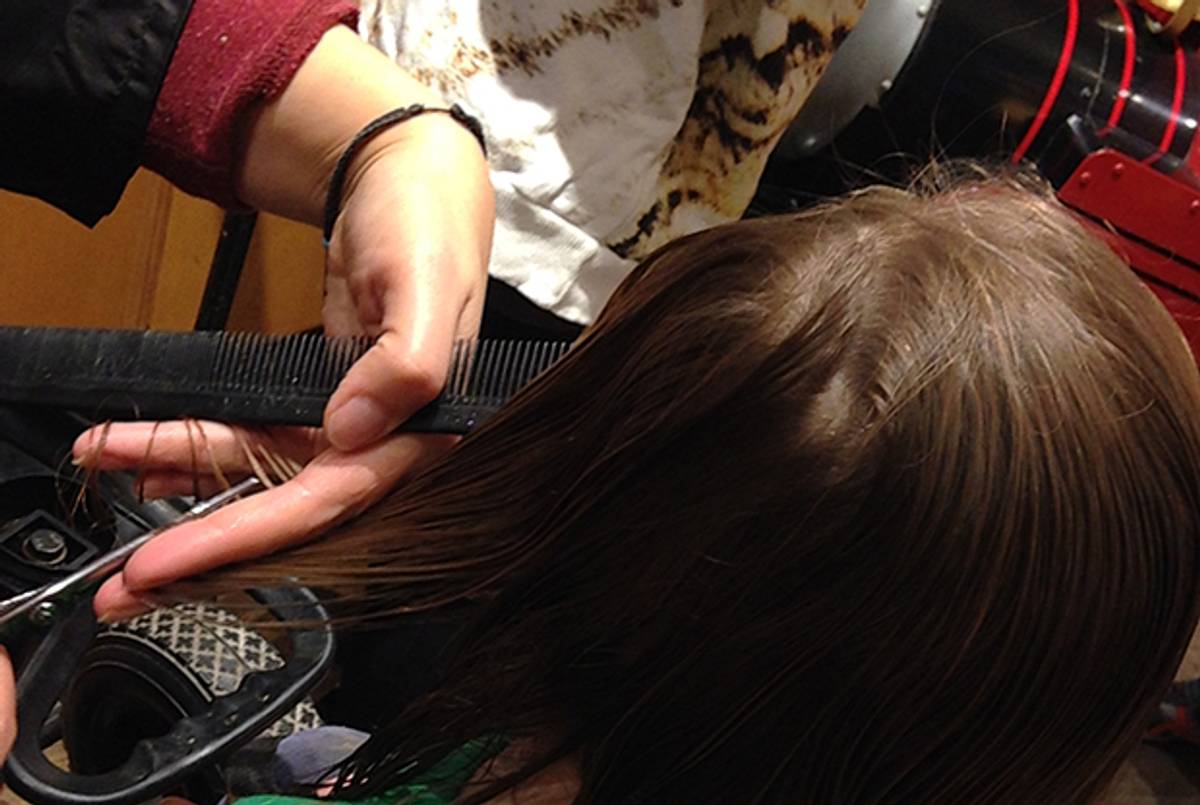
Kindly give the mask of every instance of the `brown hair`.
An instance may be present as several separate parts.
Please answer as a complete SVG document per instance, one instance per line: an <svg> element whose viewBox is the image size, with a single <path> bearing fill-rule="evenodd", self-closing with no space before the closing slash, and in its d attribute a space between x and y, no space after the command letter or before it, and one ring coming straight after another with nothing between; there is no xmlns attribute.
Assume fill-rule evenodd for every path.
<svg viewBox="0 0 1200 805"><path fill-rule="evenodd" d="M632 274L571 353L492 422L433 467L328 539L213 576L216 586L269 585L286 575L357 601L367 621L469 601L479 609L441 686L378 733L346 766L337 797L383 792L472 738L542 739L523 773L577 752L583 778L577 802L1080 803L1097 794L1137 739L1149 709L1168 683L1196 623L1200 492L1200 378L1175 324L1125 266L1042 191L1019 181L989 180L934 193L876 188L799 215L737 223L684 238L656 252Z"/></svg>

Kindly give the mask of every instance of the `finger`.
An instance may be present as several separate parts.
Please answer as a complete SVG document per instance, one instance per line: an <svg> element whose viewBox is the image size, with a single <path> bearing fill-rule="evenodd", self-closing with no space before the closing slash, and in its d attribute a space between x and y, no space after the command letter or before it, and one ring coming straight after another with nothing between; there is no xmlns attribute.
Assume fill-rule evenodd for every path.
<svg viewBox="0 0 1200 805"><path fill-rule="evenodd" d="M244 460L232 427L215 422L161 422L112 423L90 429L77 438L73 446L73 453L79 463L94 469L107 470L149 466L164 469L207 471L214 461L223 467L238 467Z"/></svg>
<svg viewBox="0 0 1200 805"><path fill-rule="evenodd" d="M371 279L358 288L358 312L360 317L376 313L363 307L376 299L382 304L381 332L375 344L346 374L326 407L325 428L331 444L342 450L358 449L386 435L438 394L445 382L454 339L473 336L477 331L485 281L481 265L472 269L471 262L479 264L479 256L450 249L429 248L408 253L401 262L390 256L372 271L362 269Z"/></svg>
<svg viewBox="0 0 1200 805"><path fill-rule="evenodd" d="M119 623L150 611L156 607L152 602L132 592L126 587L121 574L116 574L105 581L96 592L93 601L93 610L100 621L107 624Z"/></svg>
<svg viewBox="0 0 1200 805"><path fill-rule="evenodd" d="M326 434L331 444L342 450L358 449L394 430L406 419L437 396L446 380L454 340L459 337L473 337L477 329L482 303L481 294L467 293L465 299L454 300L455 294L437 284L408 276L403 283L386 291L382 331L372 348L352 366L330 400L325 418Z"/></svg>
<svg viewBox="0 0 1200 805"><path fill-rule="evenodd" d="M248 450L268 449L297 461L307 460L324 444L313 428L280 428L269 431L252 430L206 421L112 423L92 428L80 435L72 446L73 455L79 464L95 470L147 469L174 470L207 474L218 468L227 473L248 472L254 469Z"/></svg>
<svg viewBox="0 0 1200 805"><path fill-rule="evenodd" d="M354 450L370 444L397 428L399 424L437 396L444 383L448 368L451 337L446 336L445 343L432 343L422 348L414 348L405 333L385 332L364 356L358 360L340 384L327 409L326 431L331 443L340 450Z"/></svg>
<svg viewBox="0 0 1200 805"><path fill-rule="evenodd" d="M176 471L152 471L143 474L139 477L136 490L141 498L150 500L174 496L194 496L205 498L227 489L229 485L248 477L248 472L234 472L224 473L224 482L214 476Z"/></svg>
<svg viewBox="0 0 1200 805"><path fill-rule="evenodd" d="M122 574L125 587L135 594L224 565L253 558L314 538L336 523L354 515L391 489L406 473L444 451L451 442L445 437L407 435L388 440L368 450L348 455L327 450L291 481L231 505L201 519L168 530L132 556Z"/></svg>
<svg viewBox="0 0 1200 805"><path fill-rule="evenodd" d="M6 649L0 645L0 762L9 754L17 734L17 716L15 680L10 658Z"/></svg>

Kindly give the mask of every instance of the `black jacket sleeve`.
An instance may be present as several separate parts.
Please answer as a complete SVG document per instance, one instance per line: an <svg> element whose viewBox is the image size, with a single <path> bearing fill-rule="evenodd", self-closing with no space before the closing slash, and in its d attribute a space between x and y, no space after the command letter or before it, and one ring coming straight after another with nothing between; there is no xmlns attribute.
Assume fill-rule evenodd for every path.
<svg viewBox="0 0 1200 805"><path fill-rule="evenodd" d="M90 225L112 210L138 163L143 140L158 93L192 0L0 0L0 187L40 197Z"/></svg>

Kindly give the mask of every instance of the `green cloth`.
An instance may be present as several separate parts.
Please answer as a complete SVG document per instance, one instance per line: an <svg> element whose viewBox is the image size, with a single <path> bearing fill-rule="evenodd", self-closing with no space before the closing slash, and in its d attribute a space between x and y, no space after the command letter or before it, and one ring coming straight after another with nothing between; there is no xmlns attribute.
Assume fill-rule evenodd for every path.
<svg viewBox="0 0 1200 805"><path fill-rule="evenodd" d="M450 805L482 765L505 748L505 741L480 739L469 743L446 756L428 772L413 782L383 794L351 803L339 800L310 798L269 794L241 797L236 800L237 805L313 805L317 803L333 805Z"/></svg>

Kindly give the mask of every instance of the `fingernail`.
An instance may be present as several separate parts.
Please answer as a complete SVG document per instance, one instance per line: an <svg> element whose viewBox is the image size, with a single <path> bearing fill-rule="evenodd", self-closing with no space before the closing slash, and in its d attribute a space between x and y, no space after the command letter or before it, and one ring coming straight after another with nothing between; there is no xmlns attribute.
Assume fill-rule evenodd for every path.
<svg viewBox="0 0 1200 805"><path fill-rule="evenodd" d="M335 448L342 450L350 450L365 446L382 437L388 428L388 418L382 408L372 399L366 396L359 396L352 399L335 410L329 418L327 436Z"/></svg>
<svg viewBox="0 0 1200 805"><path fill-rule="evenodd" d="M140 594L136 596L136 603L132 602L125 606L118 606L112 607L97 616L97 620L104 625L112 625L126 621L156 609L163 608L167 604L151 595Z"/></svg>
<svg viewBox="0 0 1200 805"><path fill-rule="evenodd" d="M76 467L89 465L95 463L99 456L99 445L93 444L90 440L87 446L79 450L77 454L73 451L71 462Z"/></svg>
<svg viewBox="0 0 1200 805"><path fill-rule="evenodd" d="M97 616L97 621L103 625L109 626L117 624L130 619L147 611L143 608L139 607L130 607L128 608L116 608L110 609Z"/></svg>

